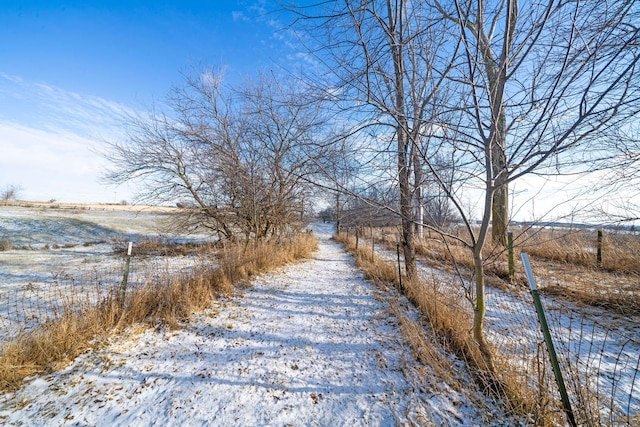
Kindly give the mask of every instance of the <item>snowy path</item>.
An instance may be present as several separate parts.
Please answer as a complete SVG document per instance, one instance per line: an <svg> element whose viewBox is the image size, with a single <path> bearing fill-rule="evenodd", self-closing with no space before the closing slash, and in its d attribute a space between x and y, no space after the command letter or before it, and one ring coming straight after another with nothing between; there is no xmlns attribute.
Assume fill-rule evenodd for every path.
<svg viewBox="0 0 640 427"><path fill-rule="evenodd" d="M133 338L121 340L101 350L83 355L63 371L33 380L19 391L0 400L0 424L17 425L227 425L321 426L472 425L478 422L478 413L487 408L477 408L463 395L449 389L444 393L426 390L425 369L415 362L398 329L396 319L389 315L384 296L362 277L347 254L320 229L320 249L312 259L261 277L241 297L215 303L213 308L197 316L181 330L148 330Z"/></svg>

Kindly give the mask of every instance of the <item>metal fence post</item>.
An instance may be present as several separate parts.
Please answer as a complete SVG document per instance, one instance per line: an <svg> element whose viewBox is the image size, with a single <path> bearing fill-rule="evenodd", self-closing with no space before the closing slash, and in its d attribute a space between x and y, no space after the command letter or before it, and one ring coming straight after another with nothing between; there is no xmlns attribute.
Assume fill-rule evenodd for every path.
<svg viewBox="0 0 640 427"><path fill-rule="evenodd" d="M527 253L521 253L521 257L534 301L535 306L549 355L557 385L560 393L565 414L570 425L576 427L577 425L560 368L557 356L541 302L533 273Z"/></svg>
<svg viewBox="0 0 640 427"><path fill-rule="evenodd" d="M396 239L397 257L398 273L400 290L401 288L402 290L402 280L401 270L400 251L399 237L396 233Z"/></svg>
<svg viewBox="0 0 640 427"><path fill-rule="evenodd" d="M515 262L514 251L513 232L508 232L508 271L509 279L510 283L513 283L515 278Z"/></svg>
<svg viewBox="0 0 640 427"><path fill-rule="evenodd" d="M374 230L372 225L371 227L371 240L372 256L376 255L375 254L375 247Z"/></svg>

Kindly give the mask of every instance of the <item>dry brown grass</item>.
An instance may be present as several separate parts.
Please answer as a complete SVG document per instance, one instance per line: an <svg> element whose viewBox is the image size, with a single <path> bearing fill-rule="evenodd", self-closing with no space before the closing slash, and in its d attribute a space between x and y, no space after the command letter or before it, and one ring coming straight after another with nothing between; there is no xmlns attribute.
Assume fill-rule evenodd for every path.
<svg viewBox="0 0 640 427"><path fill-rule="evenodd" d="M490 286L509 291L512 285L527 286L520 260L520 252L526 252L534 259L534 270L541 292L581 304L608 309L624 314L640 313L640 235L605 233L603 249L603 268L596 267L596 255L597 233L592 230L536 230L516 231L515 254L516 275L513 281L509 281L507 252L502 248L488 244L483 253L485 260L485 283ZM473 261L470 249L453 239L436 238L434 233L431 238L416 243L416 253L427 259L430 264L471 279L473 272ZM395 242L392 235L377 240L386 244L387 248L395 250Z"/></svg>
<svg viewBox="0 0 640 427"><path fill-rule="evenodd" d="M474 269L474 263L472 253L470 249L454 239L432 237L415 243L416 254L426 258L431 264L443 269L452 271L456 269L467 277L471 277ZM508 288L510 284L524 285L525 281L524 274L517 273L512 283L509 279L507 251L503 248L487 244L483 251L483 255L485 259L485 282L491 286L502 289ZM395 242L392 237L386 237L377 241L383 243L389 249L395 250Z"/></svg>
<svg viewBox="0 0 640 427"><path fill-rule="evenodd" d="M597 262L597 230L572 230L536 229L524 232L519 238L521 250L535 257L594 268L598 267ZM605 232L602 247L602 270L627 274L640 274L640 236L634 234Z"/></svg>
<svg viewBox="0 0 640 427"><path fill-rule="evenodd" d="M462 386L454 375L453 370L453 362L444 356L442 352L436 346L428 337L424 327L420 323L406 315L401 307L394 301L389 301L390 307L390 313L397 319L401 331L413 352L415 359L425 366L431 367L438 378L444 379L446 383L457 390L461 390ZM432 383L437 387L438 380Z"/></svg>
<svg viewBox="0 0 640 427"><path fill-rule="evenodd" d="M529 231L530 235L524 234L518 249L534 257L534 268L542 292L548 295L552 295L581 304L612 310L624 314L634 314L640 312L640 287L638 286L640 274L640 236L628 234L604 234L602 268L598 268L596 263L597 235L595 230L536 230L535 232Z"/></svg>
<svg viewBox="0 0 640 427"><path fill-rule="evenodd" d="M458 387L457 382L451 373L451 362L442 356L442 353L436 350L433 343L427 337L424 328L405 314L395 301L389 301L391 313L397 318L401 330L417 360L423 364L432 368L442 378L446 379L448 384ZM370 247L364 248L360 245L356 250L356 242L354 238L343 232L333 238L343 245L355 258L356 264L363 273L367 279L378 285L384 285L391 284L397 288L401 287L397 267L387 263L373 253ZM406 277L403 275L402 282L405 291L411 289L411 286L406 287Z"/></svg>
<svg viewBox="0 0 640 427"><path fill-rule="evenodd" d="M603 268L596 267L597 232L585 230L574 231L549 229L516 232L516 284L526 284L519 259L520 252L527 252L532 255L534 271L541 293L560 299L624 314L636 314L640 312L640 288L638 284L640 265L640 236L625 233L617 234L605 232L603 250ZM510 354L509 349L500 344L500 352L494 355L498 385L516 412L529 414L536 425L563 424L562 412L558 400L547 390L555 388L552 377L547 371L546 356L540 347L535 355ZM428 264L470 278L472 261L470 250L452 239L447 241L436 239L434 233L431 238L417 245L417 252L428 259ZM446 313L457 301L449 299L444 308L430 309L428 305L439 299L446 301L449 295L440 291L431 292L427 289L422 294L427 302L420 301L420 296L413 296L412 300L424 313L426 307L434 327L447 337L456 328L446 324L440 324L440 313ZM507 270L506 254L501 249L488 246L483 254L488 260L488 285L515 292L506 282ZM595 399L590 391L582 389L578 394L582 402ZM464 312L457 309L443 316L449 321L457 316L465 316ZM386 238L387 248L395 250L395 238ZM460 339L453 334L452 341L456 342ZM454 260L459 270L453 269ZM471 320L471 314L467 313L466 318Z"/></svg>
<svg viewBox="0 0 640 427"><path fill-rule="evenodd" d="M161 323L175 328L194 313L207 307L213 298L231 293L234 284L297 259L308 257L317 247L317 241L311 233L303 233L290 240L278 243L262 242L254 246L238 245L227 246L222 252L218 268L205 268L177 277L168 277L162 283L150 282L141 288L128 290L124 304L120 297L120 289L113 289L109 295L97 304L87 304L80 308L73 306L66 307L62 315L31 332L4 343L0 353L0 390L11 390L17 388L25 377L54 370L91 347L100 345L107 337L120 332L126 327L144 322L151 324Z"/></svg>
<svg viewBox="0 0 640 427"><path fill-rule="evenodd" d="M345 233L341 233L333 238L343 245L345 249L355 256L356 264L363 273L367 279L375 283L390 283L399 286L400 282L397 268L388 264L373 254L370 247L364 248L361 245L357 250L355 238L349 236Z"/></svg>
<svg viewBox="0 0 640 427"><path fill-rule="evenodd" d="M112 324L103 321L113 313L102 312L98 310L84 310L76 313L70 312L65 313L57 320L44 325L31 333L20 336L13 340L5 343L0 353L0 390L7 390L15 389L25 377L47 370L57 369L69 360L86 350L97 337L104 336ZM116 309L113 305L101 309L109 310Z"/></svg>
<svg viewBox="0 0 640 427"><path fill-rule="evenodd" d="M461 301L458 295L441 291L437 280L432 280L432 286L427 286L420 282L409 282L403 275L402 284L402 291L427 319L432 329L452 348L467 359L475 362L483 360L470 333L472 326L470 313L462 305L466 301ZM368 279L375 282L399 284L398 269L373 254L370 249L361 249L355 250L355 242L353 238L349 238L342 232L336 239L344 245L346 249L356 256L356 263Z"/></svg>
<svg viewBox="0 0 640 427"><path fill-rule="evenodd" d="M633 289L629 290L624 288L606 287L596 283L583 283L578 287L557 284L548 284L541 288L542 294L569 300L581 304L613 311L625 315L637 315L640 311L640 290L636 284Z"/></svg>
<svg viewBox="0 0 640 427"><path fill-rule="evenodd" d="M458 294L450 291L452 286L444 286L435 277L427 282L418 281L409 282L403 276L402 291L419 311L438 338L438 342L448 351L455 353L469 365L478 383L488 393L498 397L512 413L531 417L539 425L552 425L556 422L554 413L547 411L549 400L547 395L536 393L504 354L496 356L494 362L496 368L495 372L490 372L486 369L478 346L472 335L472 314L470 304ZM355 239L342 233L334 238L343 244L348 251L355 255L357 264L367 278L375 282L399 284L397 269L372 253L370 248L355 250ZM397 315L404 334L419 360L434 368L439 372L446 372L450 365L443 359L437 356L438 352L428 348L434 344L425 339L425 335L417 330L418 325L407 321L407 316Z"/></svg>
<svg viewBox="0 0 640 427"><path fill-rule="evenodd" d="M218 245L211 243L176 243L166 239L155 238L157 239L145 239L135 243L135 252L136 256L184 256L196 254L210 254L218 250ZM128 248L126 244L120 244L113 247L113 252L125 256Z"/></svg>
<svg viewBox="0 0 640 427"><path fill-rule="evenodd" d="M16 200L12 199L10 200L0 200L0 207L4 206L11 207L21 207L28 208L64 210L77 211L91 210L114 211L143 212L166 213L170 214L181 210L177 207L163 206L139 205L134 205L118 203L82 203L62 202L50 201L46 202L42 201L38 201Z"/></svg>

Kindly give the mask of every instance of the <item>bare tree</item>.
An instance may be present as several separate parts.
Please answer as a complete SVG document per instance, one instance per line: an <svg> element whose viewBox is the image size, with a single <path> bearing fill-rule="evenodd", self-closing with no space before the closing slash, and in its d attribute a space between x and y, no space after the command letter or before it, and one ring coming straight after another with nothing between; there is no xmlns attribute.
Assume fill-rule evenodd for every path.
<svg viewBox="0 0 640 427"><path fill-rule="evenodd" d="M519 9L517 0L497 1L457 0L452 4L445 5L435 0L434 5L442 15L458 25L458 34L464 45L458 77L470 99L468 124L465 131L471 134L474 143L487 152L482 156L492 167L486 178L487 192L492 194L492 234L494 242L505 245L508 220L508 183L555 161L561 167L567 160L560 155L579 146L586 150L597 148L586 144L603 137L608 128L618 126L636 115L637 107L638 13L637 3L626 0L607 2L556 1L530 3ZM587 155L578 161L593 160Z"/></svg>
<svg viewBox="0 0 640 427"><path fill-rule="evenodd" d="M428 127L427 140L439 142L426 146L421 154L424 163L447 194L465 223L469 238L463 240L473 253L475 268L474 334L487 363L491 366L491 355L482 332L485 311L483 252L490 227L496 245L505 245L508 220L508 185L529 174L559 174L585 171L611 154L604 151L606 140L613 130L635 120L640 112L640 32L637 2L623 0L604 2L561 1L529 2L521 9L516 0L458 0L446 3L434 0L432 6L444 18L455 24L454 38L462 42L455 68L448 73L447 96L440 98L447 103L437 126ZM447 176L442 174L432 160L435 152L446 152L464 182L455 192L446 189ZM482 189L482 201L478 204L481 221L478 231L472 225L473 216L463 208L470 189Z"/></svg>
<svg viewBox="0 0 640 427"><path fill-rule="evenodd" d="M350 195L353 194L356 183L356 178L360 167L354 148L349 145L349 139L344 136L347 132L338 129L334 129L329 136L328 141L323 144L323 155L318 157L316 168L317 173L313 176L315 184L321 188L325 193L329 193L333 204L331 208L336 222L336 233L340 233L343 222L345 208L349 202Z"/></svg>
<svg viewBox="0 0 640 427"><path fill-rule="evenodd" d="M7 185L2 191L0 195L0 199L3 200L10 200L17 199L22 191L22 187L18 185Z"/></svg>
<svg viewBox="0 0 640 427"><path fill-rule="evenodd" d="M302 9L302 17L314 17L321 23L309 33L316 36L315 44L310 43L322 65L325 79L316 77L340 112L360 123L361 136L371 147L380 144L379 154L391 149L383 143L393 134L399 200L398 213L401 219L407 275L413 279L416 273L413 245L416 217L414 200L421 197L426 177L444 193L467 229L467 237L450 236L463 242L473 254L475 268L472 300L474 311L474 335L489 369L493 369L491 353L483 334L485 303L483 251L490 231L497 246L505 245L509 214L508 188L514 181L531 174L556 174L581 172L610 154L603 152L603 141L613 129L635 120L640 108L638 3L633 1L585 2L577 0L530 2L521 8L516 0L467 0L414 2L398 0L364 0L329 3L330 10ZM456 173L448 174L435 159L437 153L445 157ZM466 206L480 193L477 211L470 212ZM480 228L473 224L479 216Z"/></svg>
<svg viewBox="0 0 640 427"><path fill-rule="evenodd" d="M456 184L458 185L455 172L454 164L446 159L442 153L436 153L429 163L435 170L432 172L427 168L422 175L424 176L422 186L423 190L421 204L425 207L424 212L424 216L421 222L429 226L433 229L446 231L461 217L452 204L450 195L454 193Z"/></svg>
<svg viewBox="0 0 640 427"><path fill-rule="evenodd" d="M402 222L402 241L407 277L412 280L417 277L415 254L415 225L421 218L413 200L420 197L422 177L421 157L417 155L420 135L432 116L433 96L445 79L447 68L451 65L446 55L440 56L440 38L433 36L434 24L422 3L403 0L358 0L352 1L324 3L321 7L301 8L296 9L313 40L308 45L323 66L314 76L308 76L333 104L338 114L360 122L351 131L351 136L357 136L366 148L359 153L364 156L367 150L371 157L361 162L369 165L392 153L399 198L397 208L393 207ZM387 144L392 138L394 143L393 149ZM451 58L456 54L448 51Z"/></svg>
<svg viewBox="0 0 640 427"><path fill-rule="evenodd" d="M614 129L612 136L609 140L607 146L612 154L610 158L605 161L606 172L600 174L600 179L595 188L606 195L613 195L613 200L608 200L599 208L601 216L611 223L626 224L634 223L634 228L638 227L635 223L640 220L640 206L638 199L640 184L640 124L636 122L631 124Z"/></svg>
<svg viewBox="0 0 640 427"><path fill-rule="evenodd" d="M273 76L262 76L238 89L224 86L221 72L209 70L186 80L185 84L173 90L168 99L169 112L152 111L145 117L131 117L128 124L129 140L112 144L109 156L115 166L106 179L116 183L137 179L144 185L141 199L153 202L177 202L186 207L180 225L184 229L205 228L222 239L236 239L240 234L245 239L278 237L287 232L299 219L299 212L305 193L304 177L312 160L306 147L312 141L314 132L322 125L317 106L304 99L305 95L294 87L282 84Z"/></svg>

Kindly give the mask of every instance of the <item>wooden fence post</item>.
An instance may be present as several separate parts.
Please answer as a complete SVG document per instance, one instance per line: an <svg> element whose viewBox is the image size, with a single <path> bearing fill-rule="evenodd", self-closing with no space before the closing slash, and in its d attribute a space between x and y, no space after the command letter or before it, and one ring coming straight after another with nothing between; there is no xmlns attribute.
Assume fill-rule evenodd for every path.
<svg viewBox="0 0 640 427"><path fill-rule="evenodd" d="M402 276L401 271L400 252L399 236L396 233L396 239L397 257L398 273L400 290L401 288L402 290Z"/></svg>
<svg viewBox="0 0 640 427"><path fill-rule="evenodd" d="M514 251L513 232L508 232L508 271L509 279L510 283L513 283L515 278L515 266Z"/></svg>
<svg viewBox="0 0 640 427"><path fill-rule="evenodd" d="M603 239L603 231L604 230L601 229L597 230L597 267L601 269L603 265L602 260Z"/></svg>
<svg viewBox="0 0 640 427"><path fill-rule="evenodd" d="M132 250L132 242L128 243L127 257L125 267L123 280L121 286L121 308L124 309L125 303L126 292L130 267L130 263Z"/></svg>

